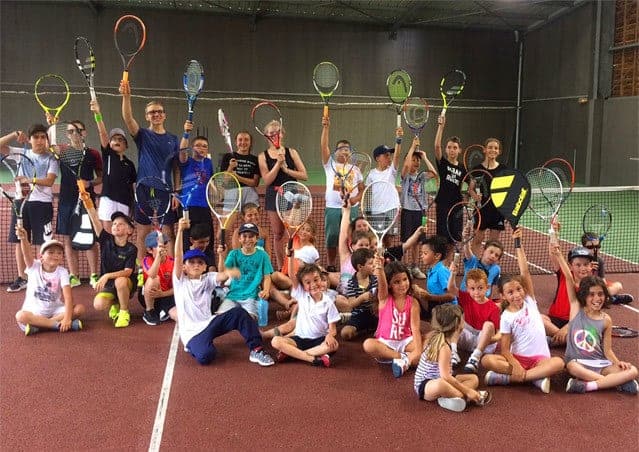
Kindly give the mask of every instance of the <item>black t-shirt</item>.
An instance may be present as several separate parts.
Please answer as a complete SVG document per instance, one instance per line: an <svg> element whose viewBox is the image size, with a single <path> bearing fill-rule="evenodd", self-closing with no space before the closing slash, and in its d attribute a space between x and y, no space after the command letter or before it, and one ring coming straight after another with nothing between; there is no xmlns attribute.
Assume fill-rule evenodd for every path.
<svg viewBox="0 0 639 452"><path fill-rule="evenodd" d="M123 246L116 245L113 235L103 230L97 240L100 244L101 254L101 273L103 274L120 271L128 268L135 269L135 263L137 255L137 247L133 244L128 242ZM130 279L134 282L136 274L132 272Z"/></svg>
<svg viewBox="0 0 639 452"><path fill-rule="evenodd" d="M102 147L102 155L104 171L103 172L103 178L102 195L107 197L112 200L127 205L132 205L133 197L133 191L132 184L136 182L137 175L135 167L132 161L123 154L122 158L107 145L107 147Z"/></svg>
<svg viewBox="0 0 639 452"><path fill-rule="evenodd" d="M250 154L245 155L234 152L224 154L220 166L220 171L225 171L228 169L230 160L234 158L237 162L236 174L244 178L253 179L255 175L260 175L258 160L257 156ZM240 182L240 186L246 186L246 184Z"/></svg>
<svg viewBox="0 0 639 452"><path fill-rule="evenodd" d="M79 177L84 180L93 180L96 169L100 169L101 166L100 157L97 151L86 148L84 157L80 163L79 157L72 167L74 172L79 173ZM66 164L60 164L61 179L59 197L61 202L70 201L77 201L79 194L76 176L69 169ZM91 187L87 191L93 195L93 188Z"/></svg>
<svg viewBox="0 0 639 452"><path fill-rule="evenodd" d="M444 157L437 161L437 167L440 179L440 186L435 200L437 204L438 209L443 209L447 211L454 204L462 200L462 196L460 190L460 184L466 173L466 170L461 162L456 165L453 164Z"/></svg>
<svg viewBox="0 0 639 452"><path fill-rule="evenodd" d="M503 221L503 217L495 206L489 194L483 193L482 196L482 204L486 203L480 210L482 217L482 221L485 217L488 218L501 218ZM503 164L499 163L496 167L492 169L487 168L481 164L477 165L472 169L481 169L486 171L490 173L494 177L500 173L505 167Z"/></svg>

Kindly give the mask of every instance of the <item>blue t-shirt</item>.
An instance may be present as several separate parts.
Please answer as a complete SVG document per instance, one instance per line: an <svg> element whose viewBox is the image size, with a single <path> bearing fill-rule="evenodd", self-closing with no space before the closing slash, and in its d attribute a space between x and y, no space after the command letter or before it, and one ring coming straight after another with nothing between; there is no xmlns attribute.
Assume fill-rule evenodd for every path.
<svg viewBox="0 0 639 452"><path fill-rule="evenodd" d="M207 184L213 173L212 161L208 158L198 161L189 157L186 162L180 165L180 172L182 180L182 203L188 207L208 207L206 196L206 190Z"/></svg>
<svg viewBox="0 0 639 452"><path fill-rule="evenodd" d="M179 150L179 142L176 136L168 132L163 134L159 134L147 128L140 128L134 139L138 149L138 171L137 173L138 181L145 177L154 177L161 178L172 187L171 165Z"/></svg>
<svg viewBox="0 0 639 452"><path fill-rule="evenodd" d="M440 261L428 271L427 280L427 289L430 294L435 295L442 295L447 293L448 282L450 274L450 270L446 267L442 261Z"/></svg>
<svg viewBox="0 0 639 452"><path fill-rule="evenodd" d="M466 275L469 270L477 268L481 269L487 274L488 286L486 293L487 298L491 294L492 286L496 284L500 276L500 267L498 264L486 265L482 264L478 258L474 255L469 258L464 260L464 274L463 279L460 285L460 290L466 291Z"/></svg>
<svg viewBox="0 0 639 452"><path fill-rule="evenodd" d="M227 298L234 301L240 301L250 299L256 299L264 276L272 274L273 270L269 255L262 249L256 248L255 253L248 255L244 254L240 248L230 251L226 259L224 264L226 268L238 268L241 274L240 279L233 279L230 285L230 289L226 297Z"/></svg>

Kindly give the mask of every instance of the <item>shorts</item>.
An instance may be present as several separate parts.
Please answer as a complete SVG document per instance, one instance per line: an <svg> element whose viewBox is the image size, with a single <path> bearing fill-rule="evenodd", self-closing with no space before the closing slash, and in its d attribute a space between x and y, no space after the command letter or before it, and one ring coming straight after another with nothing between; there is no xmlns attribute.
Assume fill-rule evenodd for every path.
<svg viewBox="0 0 639 452"><path fill-rule="evenodd" d="M558 328L560 329L562 328L569 323L569 320L561 319L556 317L550 316L549 317L550 319L553 324L554 325Z"/></svg>
<svg viewBox="0 0 639 452"><path fill-rule="evenodd" d="M566 365L573 361L579 364L589 370L596 373L601 374L604 369L614 364L608 360L586 359L570 359L566 361Z"/></svg>
<svg viewBox="0 0 639 452"><path fill-rule="evenodd" d="M423 216L421 211L406 210L402 209L401 214L401 219L400 240L405 243L422 224L422 220Z"/></svg>
<svg viewBox="0 0 639 452"><path fill-rule="evenodd" d="M467 324L465 324L464 328L463 328L458 341L458 345L461 350L469 351L472 352L477 346L479 338L480 331L477 330L471 327ZM494 353L498 343L491 343L486 346L484 353Z"/></svg>
<svg viewBox="0 0 639 452"><path fill-rule="evenodd" d="M505 221L503 215L490 203L480 210L481 216L479 230L482 231L488 229L501 231L505 230Z"/></svg>
<svg viewBox="0 0 639 452"><path fill-rule="evenodd" d="M259 199L259 195L255 187L243 186L241 188L241 203L240 207L241 207L249 203L252 203L258 206L260 205Z"/></svg>
<svg viewBox="0 0 639 452"><path fill-rule="evenodd" d="M307 350L320 345L325 341L325 338L323 337L312 339L302 338L298 336L293 336L289 337L295 342L298 349L303 350Z"/></svg>
<svg viewBox="0 0 639 452"><path fill-rule="evenodd" d="M375 331L378 325L378 317L373 314L370 309L358 309L353 311L351 317L346 324L348 326L352 326L359 332L371 331Z"/></svg>
<svg viewBox="0 0 639 452"><path fill-rule="evenodd" d="M334 248L338 246L340 225L342 217L342 213L341 208L326 208L324 217L325 231L325 242L327 248ZM353 221L359 216L359 206L352 206L350 213L350 220Z"/></svg>
<svg viewBox="0 0 639 452"><path fill-rule="evenodd" d="M405 352L406 347L413 341L413 337L411 336L400 340L385 339L383 338L377 338L377 340L395 351L401 353Z"/></svg>
<svg viewBox="0 0 639 452"><path fill-rule="evenodd" d="M113 200L105 196L102 196L99 201L98 214L99 219L103 221L111 221L111 215L117 211L122 212L126 215L130 217L130 206Z"/></svg>
<svg viewBox="0 0 639 452"><path fill-rule="evenodd" d="M23 214L23 224L32 245L41 245L46 241L52 239L53 235L52 225L53 213L53 205L51 202L31 201L27 201L24 207ZM10 243L20 243L15 234L16 218L14 211L12 210L8 241Z"/></svg>
<svg viewBox="0 0 639 452"><path fill-rule="evenodd" d="M154 307L157 312L163 310L168 313L171 308L175 306L175 301L174 296L170 295L165 297L156 298L154 301ZM144 299L143 290L138 290L138 300L143 308L146 309L146 304Z"/></svg>
<svg viewBox="0 0 639 452"><path fill-rule="evenodd" d="M424 395L425 387L428 383L429 382L433 380L431 379L425 379L419 383L417 390L417 394L419 398L419 400L424 400Z"/></svg>
<svg viewBox="0 0 639 452"><path fill-rule="evenodd" d="M537 366L538 363L545 359L550 358L547 356L538 355L534 356L525 356L513 354L513 356L521 365L526 371Z"/></svg>
<svg viewBox="0 0 639 452"><path fill-rule="evenodd" d="M439 207L439 204L436 209L436 231L438 235L447 239L448 243L454 243L450 236L452 234L453 236L457 237L461 237L463 227L461 222L457 223L453 223L451 226L451 234L449 233L447 223L448 210L449 210L448 206Z"/></svg>
<svg viewBox="0 0 639 452"><path fill-rule="evenodd" d="M147 215L142 212L140 208L138 208L136 203L134 215L134 219L136 223L143 225L148 225L152 224L151 220L147 216ZM177 221L177 217L176 210L170 209L161 220L162 225L174 225Z"/></svg>
<svg viewBox="0 0 639 452"><path fill-rule="evenodd" d="M226 312L238 306L242 307L246 311L255 319L257 319L257 300L253 298L249 298L244 300L232 300L226 297L222 302L217 310L217 314L221 314Z"/></svg>
<svg viewBox="0 0 639 452"><path fill-rule="evenodd" d="M38 305L32 305L28 304L22 307L21 310L33 313L35 315L42 316L47 318L51 318L57 315L65 314L65 304L54 304L50 307L48 302L46 306ZM24 332L24 325L19 323L18 324Z"/></svg>
<svg viewBox="0 0 639 452"><path fill-rule="evenodd" d="M113 299L113 300L117 299L117 291L115 287L115 279L109 279L102 290L96 295L104 298ZM132 278L129 278L129 300L136 291L137 289L136 280Z"/></svg>
<svg viewBox="0 0 639 452"><path fill-rule="evenodd" d="M57 206L56 233L60 235L68 236L72 234L71 228L72 224L72 219L75 210L78 205L78 199L72 201L70 200L64 202L60 201Z"/></svg>
<svg viewBox="0 0 639 452"><path fill-rule="evenodd" d="M275 212L276 210L276 188L271 185L267 186L266 185L265 196L265 210L267 211L271 211Z"/></svg>

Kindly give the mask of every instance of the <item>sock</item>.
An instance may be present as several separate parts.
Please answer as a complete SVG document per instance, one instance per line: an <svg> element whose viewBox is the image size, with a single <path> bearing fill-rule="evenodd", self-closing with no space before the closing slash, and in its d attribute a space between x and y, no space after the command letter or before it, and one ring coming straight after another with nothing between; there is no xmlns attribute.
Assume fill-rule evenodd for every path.
<svg viewBox="0 0 639 452"><path fill-rule="evenodd" d="M477 348L475 348L470 357L470 358L474 358L475 360L479 362L480 360L482 355L482 351Z"/></svg>
<svg viewBox="0 0 639 452"><path fill-rule="evenodd" d="M586 392L589 392L598 390L598 385L596 381L588 381L590 382L586 382Z"/></svg>
<svg viewBox="0 0 639 452"><path fill-rule="evenodd" d="M454 354L457 354L458 352L457 347L457 343L450 343L451 352Z"/></svg>

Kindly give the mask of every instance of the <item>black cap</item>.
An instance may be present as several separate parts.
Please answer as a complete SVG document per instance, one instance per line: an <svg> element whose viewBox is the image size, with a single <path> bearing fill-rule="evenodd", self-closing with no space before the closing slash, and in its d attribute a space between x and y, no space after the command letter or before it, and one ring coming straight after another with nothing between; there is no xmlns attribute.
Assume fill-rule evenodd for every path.
<svg viewBox="0 0 639 452"><path fill-rule="evenodd" d="M133 228L134 224L130 217L124 213L120 211L116 211L111 215L111 219L112 223L116 218L123 218L129 226Z"/></svg>

